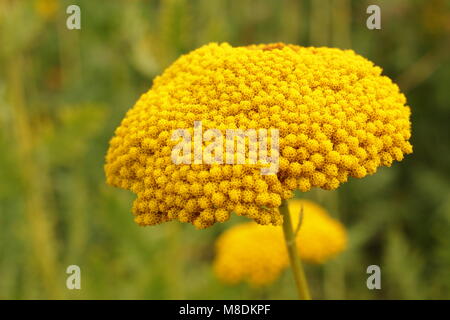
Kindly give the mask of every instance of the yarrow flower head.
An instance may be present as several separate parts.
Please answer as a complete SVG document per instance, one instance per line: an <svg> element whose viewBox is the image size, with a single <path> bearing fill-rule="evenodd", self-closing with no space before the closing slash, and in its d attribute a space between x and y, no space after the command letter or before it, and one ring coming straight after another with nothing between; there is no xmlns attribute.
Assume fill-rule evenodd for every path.
<svg viewBox="0 0 450 320"><path fill-rule="evenodd" d="M110 142L105 168L108 184L133 191L137 196L133 206L135 221L141 225L153 225L174 219L194 224L198 229L228 220L231 212L251 218L260 224L281 225L282 217L277 209L282 200L291 198L293 190L298 189L305 192L314 187L330 190L335 189L350 177L360 178L375 173L379 166L390 166L394 160L399 161L413 149L410 143L410 111L404 96L389 78L381 74L382 70L371 62L349 50L322 47L318 48L282 44L254 45L243 47L233 47L226 43L221 44L211 43L181 57L156 78L151 89L140 97L133 108L129 110ZM172 148L178 143L172 139L173 131L186 127L192 135L195 121L201 121L203 130L214 129L224 134L227 129L279 130L279 148L270 152L279 160L276 174L262 175L260 170L264 163L248 164L209 164L192 162L176 164L172 161ZM201 149L208 146L207 140Z"/></svg>
<svg viewBox="0 0 450 320"><path fill-rule="evenodd" d="M235 284L241 282L246 282L254 286L267 285L276 280L289 265L288 255L284 241L282 228L277 226L263 226L251 222L234 226L223 233L216 242L216 254L213 266L216 276L222 281L229 284ZM298 214L303 206L303 218L296 239L299 254L303 261L311 263L323 263L344 250L347 242L347 233L341 223L329 216L325 209L314 203L306 200L291 200L288 204L294 223L298 222Z"/></svg>

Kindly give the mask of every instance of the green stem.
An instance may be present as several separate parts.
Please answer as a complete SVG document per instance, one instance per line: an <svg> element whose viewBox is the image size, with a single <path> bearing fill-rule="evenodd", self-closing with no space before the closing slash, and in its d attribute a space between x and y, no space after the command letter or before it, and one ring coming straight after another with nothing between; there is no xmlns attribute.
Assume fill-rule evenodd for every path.
<svg viewBox="0 0 450 320"><path fill-rule="evenodd" d="M283 217L283 231L286 245L288 252L289 258L300 300L311 300L308 285L301 261L299 256L294 233L291 219L286 199L285 201L284 199L279 209Z"/></svg>

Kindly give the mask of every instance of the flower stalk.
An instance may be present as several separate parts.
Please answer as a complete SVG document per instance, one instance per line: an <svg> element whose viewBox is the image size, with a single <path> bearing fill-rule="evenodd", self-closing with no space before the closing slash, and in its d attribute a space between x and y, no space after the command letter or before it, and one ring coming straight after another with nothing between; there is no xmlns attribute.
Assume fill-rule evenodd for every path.
<svg viewBox="0 0 450 320"><path fill-rule="evenodd" d="M283 231L286 245L288 252L290 262L300 301L301 300L311 300L310 294L306 277L303 268L302 263L298 251L296 243L296 235L293 230L292 222L288 207L288 204L286 200L283 200L279 209L281 214L283 215Z"/></svg>

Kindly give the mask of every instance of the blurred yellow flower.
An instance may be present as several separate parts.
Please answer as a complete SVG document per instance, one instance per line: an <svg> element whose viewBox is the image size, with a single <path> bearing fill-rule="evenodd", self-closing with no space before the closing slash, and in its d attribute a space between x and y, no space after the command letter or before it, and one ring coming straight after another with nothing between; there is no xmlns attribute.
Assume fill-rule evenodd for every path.
<svg viewBox="0 0 450 320"><path fill-rule="evenodd" d="M49 20L55 17L56 13L59 8L59 2L56 0L34 0L34 5L35 9L39 16L43 18L44 19Z"/></svg>
<svg viewBox="0 0 450 320"><path fill-rule="evenodd" d="M315 187L331 190L346 182L349 176L360 178L375 173L379 166L390 166L394 160L399 161L413 149L410 143L410 109L406 104L405 97L388 77L381 75L382 69L350 50L323 47L319 48L280 44L256 45L241 47L211 43L181 57L155 79L152 88L139 99L116 130L106 157L105 170L108 184L130 190L138 195L133 207L136 222L141 225L153 225L174 219L194 224L198 228L205 228L228 219L231 212L251 218L260 224L281 225L282 218L277 209L283 200L291 198L293 190L298 189L305 192ZM204 130L215 129L224 134L227 129L279 129L279 169L276 175L260 175L264 163L248 164L174 164L171 157L172 147L178 143L171 140L174 130L188 128L192 132L194 121L201 121ZM236 156L246 156L238 152Z"/></svg>
<svg viewBox="0 0 450 320"><path fill-rule="evenodd" d="M223 233L216 242L216 254L213 266L216 276L225 283L234 284L244 281L255 286L270 284L277 279L283 270L290 265L281 227L271 226L262 226L251 222L234 226ZM342 224L329 216L325 209L310 201L304 200L290 200L288 204L294 225L298 223L298 215L303 205L303 217L300 230L296 238L297 246L300 256L305 262L316 263L322 263L343 251L347 244L347 233Z"/></svg>

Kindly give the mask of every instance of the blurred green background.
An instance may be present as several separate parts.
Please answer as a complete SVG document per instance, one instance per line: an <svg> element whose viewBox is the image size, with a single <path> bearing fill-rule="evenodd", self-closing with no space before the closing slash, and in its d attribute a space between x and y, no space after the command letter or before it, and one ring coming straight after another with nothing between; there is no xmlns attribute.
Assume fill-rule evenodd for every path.
<svg viewBox="0 0 450 320"><path fill-rule="evenodd" d="M306 266L313 297L320 299L401 299L450 298L450 149L449 145L450 71L450 1L440 0L351 1L347 0L222 0L106 1L0 0L0 299L111 299L206 299L257 298L288 299L297 297L289 271L271 287L257 289L242 285L231 287L218 283L211 270L215 240L222 231L241 220L235 217L230 221L199 232L191 225L172 223L144 228L135 225L130 212L134 195L105 185L103 163L109 140L125 113L151 85L152 79L180 55L209 42L228 42L235 45L281 41L306 46L330 46L353 49L381 66L407 96L412 112L414 154L390 168L382 168L375 175L361 180L352 179L335 192L314 191L300 196L317 200L348 227L351 242L346 252L324 266ZM65 269L72 264L81 266L81 290L67 290ZM382 290L368 290L366 268L372 264L380 265L382 273ZM368 30L366 7L371 4L381 5L382 30ZM66 9L71 3L81 6L81 30L68 30Z"/></svg>

